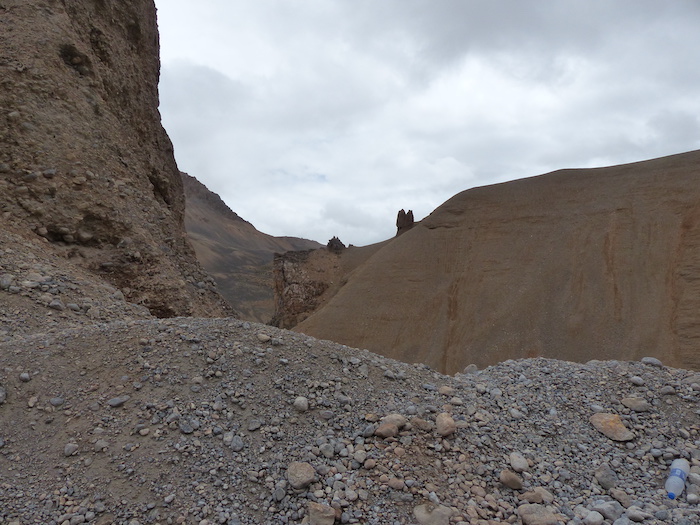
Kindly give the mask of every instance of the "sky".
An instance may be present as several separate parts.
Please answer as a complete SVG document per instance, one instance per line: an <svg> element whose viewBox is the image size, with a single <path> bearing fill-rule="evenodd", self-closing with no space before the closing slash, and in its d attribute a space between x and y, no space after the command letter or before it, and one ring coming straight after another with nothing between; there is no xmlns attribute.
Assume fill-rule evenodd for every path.
<svg viewBox="0 0 700 525"><path fill-rule="evenodd" d="M163 124L173 143L179 168L200 180L233 210L265 234L313 239L324 244L335 235L346 244L366 245L395 236L398 209L412 210L419 221L452 196L466 189L542 174L556 169L607 166L700 149L700 3L695 0L537 0L198 0L156 0L161 44L160 108Z"/></svg>

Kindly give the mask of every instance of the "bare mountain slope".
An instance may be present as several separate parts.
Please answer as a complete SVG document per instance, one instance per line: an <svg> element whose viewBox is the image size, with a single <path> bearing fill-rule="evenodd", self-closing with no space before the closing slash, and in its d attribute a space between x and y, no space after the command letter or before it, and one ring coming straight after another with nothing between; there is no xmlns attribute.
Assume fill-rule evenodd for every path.
<svg viewBox="0 0 700 525"><path fill-rule="evenodd" d="M274 300L272 270L272 261L275 253L311 249L321 247L318 242L292 237L274 237L260 232L251 224L241 218L226 205L217 194L213 193L194 177L181 173L186 199L185 223L189 238L201 263L215 280L221 293L242 318L262 322L269 322L274 312Z"/></svg>
<svg viewBox="0 0 700 525"><path fill-rule="evenodd" d="M11 228L21 238L43 241L43 255L49 260L70 258L98 280L116 286L129 302L146 306L153 314L166 317L177 315L222 315L229 311L214 287L197 288L196 284L206 278L184 233L184 196L170 141L161 125L158 104L159 53L155 6L151 0L115 2L68 0L57 2L9 0L0 4L0 228ZM21 242L11 249L24 250Z"/></svg>
<svg viewBox="0 0 700 525"><path fill-rule="evenodd" d="M564 170L528 179L469 190L454 196L411 230L388 243L348 277L347 284L322 308L295 328L307 334L365 348L408 362L423 362L450 374L473 362L481 366L513 358L542 356L579 361L594 359L633 359L649 353L677 366L700 369L700 353L697 348L700 323L700 150L653 160L598 169Z"/></svg>

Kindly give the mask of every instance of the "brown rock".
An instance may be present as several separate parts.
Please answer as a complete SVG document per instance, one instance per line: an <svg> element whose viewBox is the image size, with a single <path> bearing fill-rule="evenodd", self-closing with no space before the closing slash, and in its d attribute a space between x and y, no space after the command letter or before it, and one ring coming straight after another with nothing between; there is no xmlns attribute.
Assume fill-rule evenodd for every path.
<svg viewBox="0 0 700 525"><path fill-rule="evenodd" d="M523 486L521 478L516 474L510 470L505 469L500 472L499 478L500 482L506 486L514 490L520 490Z"/></svg>
<svg viewBox="0 0 700 525"><path fill-rule="evenodd" d="M295 489L302 489L307 487L314 481L316 473L314 467L310 464L306 462L293 462L288 465L286 476L291 486Z"/></svg>
<svg viewBox="0 0 700 525"><path fill-rule="evenodd" d="M456 424L454 420L450 414L446 413L440 413L436 418L436 430L438 434L444 437L448 436L452 434L456 431Z"/></svg>
<svg viewBox="0 0 700 525"><path fill-rule="evenodd" d="M415 417L411 419L411 425L416 428L424 432L430 432L433 430L435 425L430 421L425 420L419 417Z"/></svg>
<svg viewBox="0 0 700 525"><path fill-rule="evenodd" d="M382 418L382 423L387 423L396 425L398 429L402 428L406 425L407 421L406 417L401 414L396 413L392 413Z"/></svg>
<svg viewBox="0 0 700 525"><path fill-rule="evenodd" d="M398 212L396 221L397 231L397 236L412 228L415 222L414 217L412 210L409 210L407 213L403 208Z"/></svg>
<svg viewBox="0 0 700 525"><path fill-rule="evenodd" d="M617 441L628 441L634 439L634 434L628 429L624 425L619 415L607 413L596 413L590 417L591 424L600 432L610 439Z"/></svg>
<svg viewBox="0 0 700 525"><path fill-rule="evenodd" d="M420 525L449 525L450 519L452 515L452 510L448 507L441 505L436 505L432 503L429 503L416 506L414 509L414 515Z"/></svg>
<svg viewBox="0 0 700 525"><path fill-rule="evenodd" d="M525 504L518 507L518 514L522 520L523 525L560 525L560 521L556 515L543 506L538 504Z"/></svg>
<svg viewBox="0 0 700 525"><path fill-rule="evenodd" d="M403 490L405 487L405 483L402 479L398 478L390 478L387 483L389 487L390 487L395 490Z"/></svg>
<svg viewBox="0 0 700 525"><path fill-rule="evenodd" d="M335 522L336 516L335 509L327 505L314 502L309 502L308 507L309 525L331 525Z"/></svg>
<svg viewBox="0 0 700 525"><path fill-rule="evenodd" d="M398 434L399 430L396 424L392 423L381 423L377 428L373 434L379 437L384 438L393 437Z"/></svg>
<svg viewBox="0 0 700 525"><path fill-rule="evenodd" d="M632 500L630 495L624 490L615 488L611 488L609 491L610 495L622 505L623 507L628 508L632 504Z"/></svg>

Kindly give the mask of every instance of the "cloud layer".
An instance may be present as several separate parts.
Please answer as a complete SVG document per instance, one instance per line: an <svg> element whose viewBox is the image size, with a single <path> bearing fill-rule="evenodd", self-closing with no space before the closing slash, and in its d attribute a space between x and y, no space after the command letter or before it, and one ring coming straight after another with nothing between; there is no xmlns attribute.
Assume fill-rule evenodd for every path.
<svg viewBox="0 0 700 525"><path fill-rule="evenodd" d="M700 4L692 0L671 2L636 0L568 2L491 1L487 2L396 0L371 1L307 0L303 2L227 0L157 0L161 42L161 113L180 167L220 194L230 207L264 233L312 238L323 243L336 234L346 243L364 245L394 236L397 210L410 207L418 220L453 195L467 188L538 174L565 167L590 167L635 161L700 148L700 31Z"/></svg>

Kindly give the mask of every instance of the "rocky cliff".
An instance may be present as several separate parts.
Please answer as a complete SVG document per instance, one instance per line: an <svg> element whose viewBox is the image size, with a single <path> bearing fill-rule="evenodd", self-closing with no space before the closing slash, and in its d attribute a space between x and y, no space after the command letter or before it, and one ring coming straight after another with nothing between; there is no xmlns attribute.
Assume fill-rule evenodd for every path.
<svg viewBox="0 0 700 525"><path fill-rule="evenodd" d="M185 199L170 140L161 126L158 105L159 51L155 7L152 0L120 2L66 0L62 1L9 1L0 4L0 201L2 226L28 239L43 238L45 255L50 258L71 258L94 276L119 288L129 302L141 304L158 316L193 315L221 315L229 311L197 262L183 229Z"/></svg>
<svg viewBox="0 0 700 525"><path fill-rule="evenodd" d="M425 363L452 374L471 363L481 366L515 358L542 356L584 362L590 359L633 359L648 354L685 368L700 368L697 346L700 328L700 150L638 163L597 169L565 170L527 179L465 191L453 197L415 227L389 242L343 279L348 280L327 303L295 328L310 335L368 349L402 360Z"/></svg>
<svg viewBox="0 0 700 525"><path fill-rule="evenodd" d="M275 311L274 302L272 261L275 253L294 253L299 250L307 250L320 247L319 242L291 237L275 237L261 232L230 209L217 194L211 191L195 178L183 173L182 177L186 199L185 225L190 240L200 261L216 282L221 293L243 319L261 322L270 322Z"/></svg>

